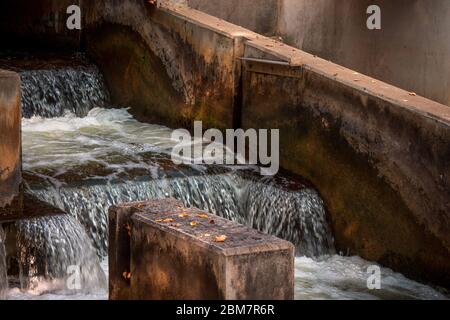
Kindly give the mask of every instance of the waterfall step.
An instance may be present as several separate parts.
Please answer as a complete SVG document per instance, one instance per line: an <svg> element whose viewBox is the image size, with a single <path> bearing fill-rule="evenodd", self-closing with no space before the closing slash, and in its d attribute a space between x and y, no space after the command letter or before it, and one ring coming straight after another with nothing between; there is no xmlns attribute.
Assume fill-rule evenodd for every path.
<svg viewBox="0 0 450 320"><path fill-rule="evenodd" d="M182 202L174 199L166 199L152 201L121 204L110 209L110 246L109 250L110 280L110 299L139 299L144 300L191 299L293 299L294 289L294 247L292 243L260 232L206 212L196 208L185 208Z"/></svg>
<svg viewBox="0 0 450 320"><path fill-rule="evenodd" d="M48 216L62 215L67 214L60 209L53 206L38 199L30 193L26 192L22 192L17 196L15 197L11 204L2 208L0 206L0 223L6 223L15 221L19 220L23 220L41 217Z"/></svg>

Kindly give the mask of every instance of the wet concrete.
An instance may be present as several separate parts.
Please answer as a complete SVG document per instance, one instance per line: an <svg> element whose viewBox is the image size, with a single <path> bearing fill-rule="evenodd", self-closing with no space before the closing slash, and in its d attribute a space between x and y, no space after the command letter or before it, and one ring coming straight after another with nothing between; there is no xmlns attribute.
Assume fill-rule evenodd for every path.
<svg viewBox="0 0 450 320"><path fill-rule="evenodd" d="M20 171L21 167L21 141L21 108L20 79L18 74L13 72L0 70L0 155L0 208L10 204L15 196L18 194L21 180L21 175Z"/></svg>
<svg viewBox="0 0 450 320"><path fill-rule="evenodd" d="M65 214L64 212L46 203L39 200L34 196L27 192L20 192L20 194L14 198L10 205L0 208L0 223L6 223L20 220L37 218L39 217L59 215Z"/></svg>
<svg viewBox="0 0 450 320"><path fill-rule="evenodd" d="M294 248L291 243L256 231L194 208L184 208L181 202L171 199L125 204L110 209L112 243L116 244L110 247L110 299L185 299L293 299L294 259ZM125 260L128 256L131 261L127 264ZM124 252L128 247L129 253Z"/></svg>

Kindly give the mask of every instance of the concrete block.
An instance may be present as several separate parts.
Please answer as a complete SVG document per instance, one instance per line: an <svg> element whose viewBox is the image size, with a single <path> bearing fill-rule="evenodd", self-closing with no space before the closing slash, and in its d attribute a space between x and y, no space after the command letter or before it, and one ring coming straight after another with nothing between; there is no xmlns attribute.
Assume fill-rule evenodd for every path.
<svg viewBox="0 0 450 320"><path fill-rule="evenodd" d="M254 299L294 299L294 246L290 243L194 208L184 208L181 202L171 199L132 203L112 208L110 212L110 228L112 235L110 246L110 275L111 299L127 298L131 299L154 300L179 299L183 300L208 299L237 299L241 300ZM129 257L129 267L119 254L120 248L130 248ZM129 237L122 243L116 242L127 233ZM130 224L125 219L132 220ZM126 252L123 257L128 257Z"/></svg>
<svg viewBox="0 0 450 320"><path fill-rule="evenodd" d="M21 180L21 103L20 78L18 74L13 72L0 70L0 208L4 207L12 202L13 198L18 194Z"/></svg>

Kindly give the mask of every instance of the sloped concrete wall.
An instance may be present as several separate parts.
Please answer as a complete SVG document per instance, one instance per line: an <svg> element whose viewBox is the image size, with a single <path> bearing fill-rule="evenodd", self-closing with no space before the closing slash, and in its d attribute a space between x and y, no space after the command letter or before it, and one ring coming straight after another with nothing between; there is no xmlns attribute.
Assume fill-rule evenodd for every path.
<svg viewBox="0 0 450 320"><path fill-rule="evenodd" d="M21 110L20 78L18 74L8 71L0 70L0 208L10 204L15 196L19 193L19 188L21 180Z"/></svg>

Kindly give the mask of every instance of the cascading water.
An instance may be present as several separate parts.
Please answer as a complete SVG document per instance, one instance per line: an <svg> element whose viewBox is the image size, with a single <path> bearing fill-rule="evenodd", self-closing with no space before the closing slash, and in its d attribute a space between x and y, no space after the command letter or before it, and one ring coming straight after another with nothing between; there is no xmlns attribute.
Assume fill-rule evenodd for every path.
<svg viewBox="0 0 450 320"><path fill-rule="evenodd" d="M259 230L287 239L295 244L300 254L310 256L333 253L333 241L325 219L325 212L322 201L314 190L305 188L297 192L287 191L276 185L259 183L244 179L238 173L234 172L220 175L204 175L180 178L158 179L147 181L131 181L124 183L107 183L73 188L53 186L35 191L37 197L62 209L76 217L86 227L101 256L106 254L107 244L107 210L112 205L125 202L172 197L180 200L188 207L194 206L240 223L249 225Z"/></svg>
<svg viewBox="0 0 450 320"><path fill-rule="evenodd" d="M19 276L21 287L30 291L39 293L45 291L66 290L68 286L70 290L80 290L87 293L106 288L106 278L101 267L97 256L83 227L72 217L68 215L59 215L20 221L15 223L16 233L17 258L20 271ZM72 275L73 277L72 287L66 285Z"/></svg>
<svg viewBox="0 0 450 320"><path fill-rule="evenodd" d="M365 289L363 274L366 262L334 255L333 239L327 223L324 205L317 191L302 184L295 188L288 187L274 178L262 178L248 168L221 168L217 171L202 165L175 167L167 155L176 142L170 138L171 130L165 127L137 122L125 109L105 109L108 95L100 75L95 67L88 66L83 68L67 68L22 72L24 111L23 128L23 164L29 188L37 197L68 212L71 216L44 218L17 223L17 243L22 274L29 279L40 279L34 286L44 283L67 280L66 268L73 264L81 265L83 282L87 288L100 288L104 283L97 259L107 254L107 210L111 205L122 202L169 197L179 198L187 206L195 206L289 240L295 244L300 257L296 259L296 298L347 298L351 287L355 289L351 297L374 298L396 291L397 297L437 298L442 296L431 288L417 284L391 272L389 274L392 283L377 296ZM344 276L349 273L350 282L335 281L337 276ZM98 250L95 255L92 246Z"/></svg>
<svg viewBox="0 0 450 320"><path fill-rule="evenodd" d="M104 107L109 99L103 80L98 70L94 66L84 67L80 66L76 68L51 70L34 70L21 72L23 117L30 118L33 116L52 117L62 116L69 111L79 117L86 116L89 111L96 107Z"/></svg>
<svg viewBox="0 0 450 320"><path fill-rule="evenodd" d="M243 212L246 216L247 223L254 228L290 241L295 244L297 255L316 256L320 256L333 253L333 239L326 220L326 214L324 204L322 200L315 190L308 188L303 188L298 191L289 191L276 186L273 181L269 181L249 183L245 191L243 199Z"/></svg>
<svg viewBox="0 0 450 320"><path fill-rule="evenodd" d="M5 242L5 234L1 224L0 225L0 300L5 298L7 293L8 286L7 273L6 256L5 245L4 240Z"/></svg>

